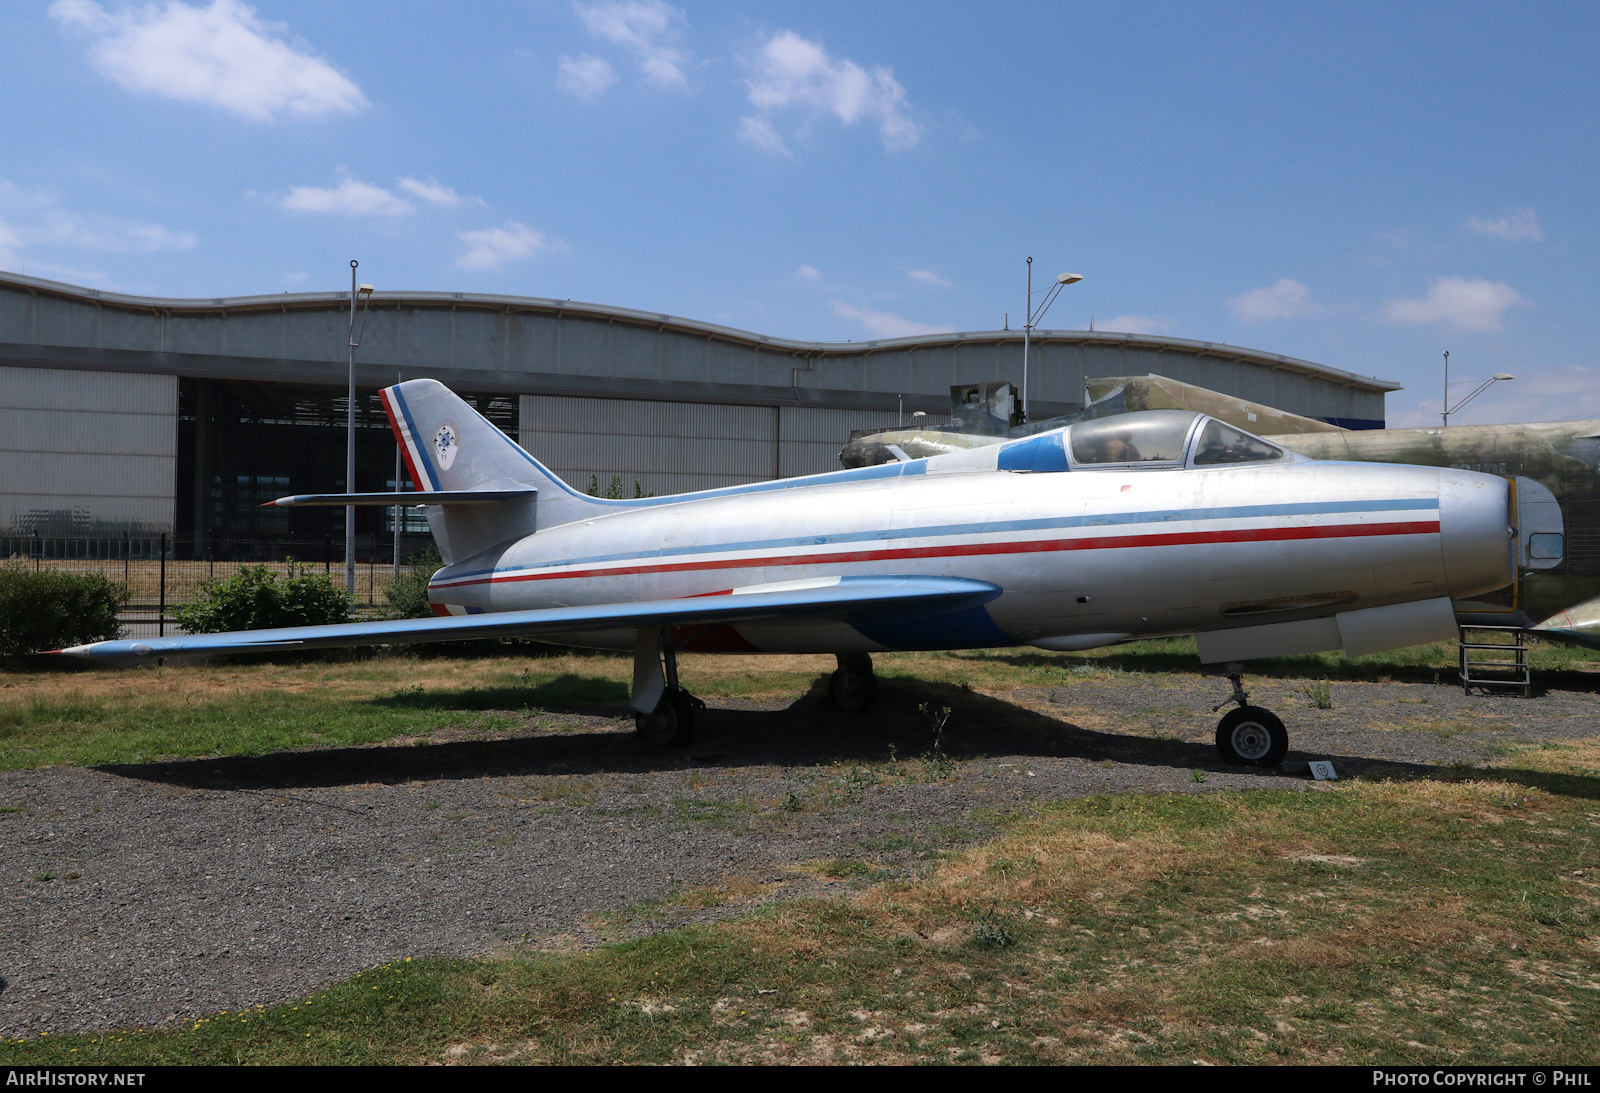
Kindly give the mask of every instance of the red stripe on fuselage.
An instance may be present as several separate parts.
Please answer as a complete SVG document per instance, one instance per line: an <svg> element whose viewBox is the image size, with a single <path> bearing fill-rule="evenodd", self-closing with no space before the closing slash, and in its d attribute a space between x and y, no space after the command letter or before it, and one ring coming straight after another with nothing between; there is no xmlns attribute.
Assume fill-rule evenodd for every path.
<svg viewBox="0 0 1600 1093"><path fill-rule="evenodd" d="M1248 529L1221 531L1093 537L1077 539L1037 540L843 552L634 565L592 569L493 576L434 585L433 590L441 591L481 584L777 566L815 565L933 558L1205 544L1279 541L1439 533L1440 523L1436 520L1399 523Z"/></svg>

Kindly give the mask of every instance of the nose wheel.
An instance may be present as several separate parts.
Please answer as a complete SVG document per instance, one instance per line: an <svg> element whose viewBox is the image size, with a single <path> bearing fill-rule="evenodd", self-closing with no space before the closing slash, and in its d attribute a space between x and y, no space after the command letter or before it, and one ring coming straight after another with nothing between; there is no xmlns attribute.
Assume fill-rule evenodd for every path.
<svg viewBox="0 0 1600 1093"><path fill-rule="evenodd" d="M1217 748L1223 760L1232 765L1267 767L1276 766L1283 761L1288 749L1288 734L1281 720L1266 709L1247 705L1236 708L1223 717L1218 726L1216 736Z"/></svg>
<svg viewBox="0 0 1600 1093"><path fill-rule="evenodd" d="M1232 765L1263 767L1275 767L1283 761L1288 749L1288 733L1281 720L1268 710L1249 704L1248 697L1242 686L1243 665L1230 663L1227 667L1227 673L1233 687L1233 695L1213 709L1213 713L1231 702L1238 706L1222 718L1216 731L1216 745L1223 761Z"/></svg>

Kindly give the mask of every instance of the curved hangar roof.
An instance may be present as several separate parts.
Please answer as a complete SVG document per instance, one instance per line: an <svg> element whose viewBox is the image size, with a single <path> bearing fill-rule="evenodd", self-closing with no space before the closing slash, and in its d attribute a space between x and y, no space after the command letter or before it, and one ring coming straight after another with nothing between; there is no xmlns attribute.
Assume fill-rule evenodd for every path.
<svg viewBox="0 0 1600 1093"><path fill-rule="evenodd" d="M409 377L429 376L465 390L760 404L890 408L946 410L950 385L1021 378L1022 333L1014 330L953 333L859 342L812 342L778 338L658 313L564 300L468 293L381 291L373 295L357 363L358 383L373 387L392 383L397 366ZM24 364L265 382L344 384L349 295L341 292L193 299L132 296L0 273L0 364ZM1273 353L1217 343L1142 334L1045 329L1034 333L1029 366L1034 416L1077 410L1088 377L1156 373L1308 416L1357 427L1382 427L1384 394L1400 385Z"/></svg>

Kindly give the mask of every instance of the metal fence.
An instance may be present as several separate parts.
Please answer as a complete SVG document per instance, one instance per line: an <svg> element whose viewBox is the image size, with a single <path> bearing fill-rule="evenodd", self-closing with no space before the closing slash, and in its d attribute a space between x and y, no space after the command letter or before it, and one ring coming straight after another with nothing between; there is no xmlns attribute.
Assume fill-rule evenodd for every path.
<svg viewBox="0 0 1600 1093"><path fill-rule="evenodd" d="M99 573L128 589L129 601L120 615L126 637L158 636L175 632L171 608L195 599L207 582L225 580L245 566L263 565L284 575L292 568L327 575L338 587L344 584L343 540L339 539L245 539L219 536L191 537L124 535L120 537L68 538L44 536L0 536L0 558L41 570ZM383 594L395 578L416 568L410 562L433 544L430 535L402 535L402 564L396 572L393 535L356 536L355 596L357 614L370 613L385 605Z"/></svg>

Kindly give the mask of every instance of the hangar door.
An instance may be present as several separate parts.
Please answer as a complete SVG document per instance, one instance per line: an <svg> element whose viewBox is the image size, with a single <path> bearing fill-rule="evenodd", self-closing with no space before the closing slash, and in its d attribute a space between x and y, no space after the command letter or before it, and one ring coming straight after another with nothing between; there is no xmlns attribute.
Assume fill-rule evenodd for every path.
<svg viewBox="0 0 1600 1093"><path fill-rule="evenodd" d="M152 536L173 531L178 419L177 379L171 376L0 366L0 534L79 537Z"/></svg>

